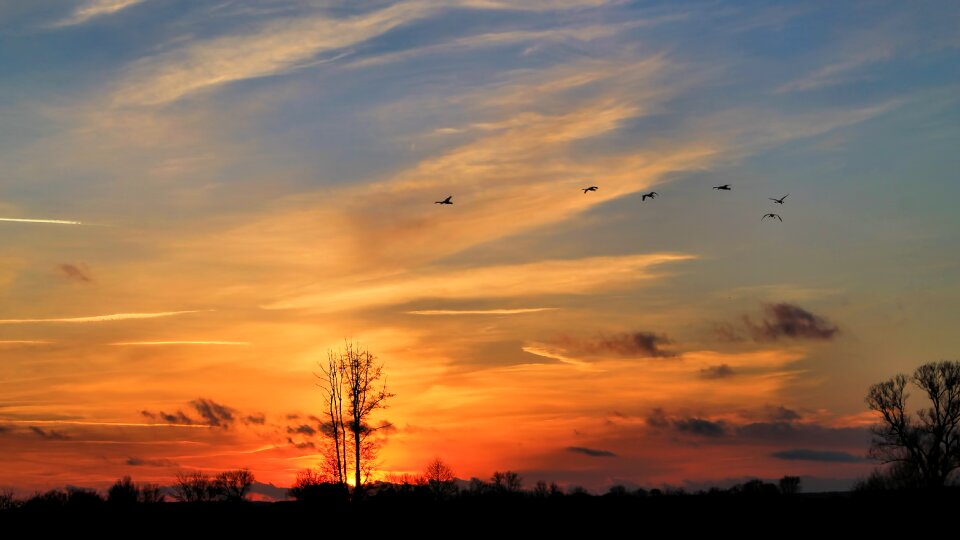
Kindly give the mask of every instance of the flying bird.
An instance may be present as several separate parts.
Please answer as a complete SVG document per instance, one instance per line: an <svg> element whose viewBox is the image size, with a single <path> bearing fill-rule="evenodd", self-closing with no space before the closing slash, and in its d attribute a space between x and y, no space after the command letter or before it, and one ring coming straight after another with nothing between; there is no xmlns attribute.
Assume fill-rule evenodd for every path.
<svg viewBox="0 0 960 540"><path fill-rule="evenodd" d="M713 189L718 190L732 190L731 186L728 184L724 184L726 185L717 186L713 187Z"/></svg>
<svg viewBox="0 0 960 540"><path fill-rule="evenodd" d="M769 198L769 200L773 201L777 204L784 204L784 199L790 195L788 194L787 194L778 199L774 198Z"/></svg>
<svg viewBox="0 0 960 540"><path fill-rule="evenodd" d="M591 187L583 188L582 189L585 195L588 192L595 191L599 190L597 186L589 186Z"/></svg>
<svg viewBox="0 0 960 540"><path fill-rule="evenodd" d="M449 196L441 201L435 201L435 204L448 204L452 205L453 204L452 199L452 195Z"/></svg>
<svg viewBox="0 0 960 540"><path fill-rule="evenodd" d="M642 203L648 197L652 199L659 195L657 192L653 191L650 192L642 195Z"/></svg>
<svg viewBox="0 0 960 540"><path fill-rule="evenodd" d="M783 221L780 215L779 214L771 213L766 213L761 219L761 221L769 217L770 218L774 218L778 219L782 222Z"/></svg>

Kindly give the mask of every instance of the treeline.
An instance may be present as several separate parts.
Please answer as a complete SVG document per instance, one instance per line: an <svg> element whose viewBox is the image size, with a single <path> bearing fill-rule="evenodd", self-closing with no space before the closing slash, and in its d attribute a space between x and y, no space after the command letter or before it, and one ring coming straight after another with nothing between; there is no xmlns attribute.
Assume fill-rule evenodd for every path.
<svg viewBox="0 0 960 540"><path fill-rule="evenodd" d="M91 509L108 506L124 508L139 505L151 505L166 502L169 494L174 501L190 503L215 502L244 502L254 481L254 474L246 468L221 472L212 476L202 472L184 472L178 473L172 486L163 489L159 484L145 483L136 483L128 476L118 479L103 495L95 490L84 488L69 487L65 489L54 489L20 500L10 492L0 493L0 511L24 510Z"/></svg>

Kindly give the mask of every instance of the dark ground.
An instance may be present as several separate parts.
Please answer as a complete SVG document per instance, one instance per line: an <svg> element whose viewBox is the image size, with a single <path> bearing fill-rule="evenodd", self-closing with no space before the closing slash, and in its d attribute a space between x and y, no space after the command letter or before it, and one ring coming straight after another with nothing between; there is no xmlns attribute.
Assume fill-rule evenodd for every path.
<svg viewBox="0 0 960 540"><path fill-rule="evenodd" d="M939 537L956 539L960 514L960 496L953 492L866 495L838 494L804 494L792 496L761 497L694 495L650 497L566 497L551 499L520 498L457 500L446 502L392 500L310 505L293 502L261 503L166 503L120 507L103 504L82 508L21 508L0 512L0 538L40 538L91 533L97 537L239 538L328 537L399 538L550 537L620 538L713 536L750 537L864 537L869 534L886 538L903 534L912 537L942 528Z"/></svg>

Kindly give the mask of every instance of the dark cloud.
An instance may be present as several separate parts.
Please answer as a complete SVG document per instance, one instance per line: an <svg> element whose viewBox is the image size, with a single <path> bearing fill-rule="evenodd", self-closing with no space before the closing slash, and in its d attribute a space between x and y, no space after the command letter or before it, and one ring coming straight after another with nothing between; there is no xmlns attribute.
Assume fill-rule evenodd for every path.
<svg viewBox="0 0 960 540"><path fill-rule="evenodd" d="M14 426L0 424L0 434L12 431L13 427Z"/></svg>
<svg viewBox="0 0 960 540"><path fill-rule="evenodd" d="M55 430L45 430L41 428L34 426L29 426L28 429L35 434L40 437L47 440L54 440L59 441L64 440L68 440L70 437L63 433Z"/></svg>
<svg viewBox="0 0 960 540"><path fill-rule="evenodd" d="M139 411L143 417L153 420L158 420L170 424L193 425L198 423L180 410L175 413L165 413L164 411L154 412L146 410Z"/></svg>
<svg viewBox="0 0 960 540"><path fill-rule="evenodd" d="M199 418L192 417L179 410L174 413L167 413L163 411L155 412L147 410L140 411L141 415L149 419L172 424L191 425L204 425L226 429L230 428L237 420L234 409L218 403L210 399L204 398L199 398L188 403L195 410ZM266 420L264 414L257 413L242 416L238 419L244 424L264 424Z"/></svg>
<svg viewBox="0 0 960 540"><path fill-rule="evenodd" d="M693 417L689 418L679 419L672 420L672 425L675 430L683 433L687 433L698 436L715 438L725 436L726 430L724 423Z"/></svg>
<svg viewBox="0 0 960 540"><path fill-rule="evenodd" d="M718 379L730 377L736 374L734 371L728 364L719 364L721 365L711 366L700 369L699 373L701 378L708 379Z"/></svg>
<svg viewBox="0 0 960 540"><path fill-rule="evenodd" d="M278 487L271 483L253 482L250 488L250 493L253 493L261 495L268 499L276 501L287 500L287 496L288 488Z"/></svg>
<svg viewBox="0 0 960 540"><path fill-rule="evenodd" d="M778 303L763 305L764 314L760 321L756 322L747 315L743 315L741 324L720 323L714 324L714 332L719 341L740 342L750 339L759 342L775 341L782 338L818 340L831 340L840 333L840 328L821 316L812 313L796 305L787 303Z"/></svg>
<svg viewBox="0 0 960 540"><path fill-rule="evenodd" d="M178 466L178 463L168 459L145 459L134 457L130 457L126 460L126 464L130 466L166 467L174 467Z"/></svg>
<svg viewBox="0 0 960 540"><path fill-rule="evenodd" d="M287 442L292 446L299 449L314 448L316 447L314 443L309 441L296 442L292 438L288 437Z"/></svg>
<svg viewBox="0 0 960 540"><path fill-rule="evenodd" d="M292 434L299 434L311 436L315 435L318 431L313 427L307 424L303 424L295 427L287 427L287 433Z"/></svg>
<svg viewBox="0 0 960 540"><path fill-rule="evenodd" d="M781 405L776 407L769 406L766 408L767 416L772 422L790 422L801 419L801 415L795 411L787 408Z"/></svg>
<svg viewBox="0 0 960 540"><path fill-rule="evenodd" d="M832 445L846 447L868 447L871 437L870 429L865 427L835 427L809 423L779 421L777 422L756 422L739 426L735 431L738 438L749 441L780 444L820 446L825 445Z"/></svg>
<svg viewBox="0 0 960 540"><path fill-rule="evenodd" d="M206 424L215 427L229 428L234 421L233 409L217 403L209 399L203 398L199 398L190 402L190 404L204 420Z"/></svg>
<svg viewBox="0 0 960 540"><path fill-rule="evenodd" d="M866 461L865 458L853 455L845 452L833 451L823 451L807 449L790 449L772 453L771 456L778 459L787 460L796 460L826 462L857 463Z"/></svg>
<svg viewBox="0 0 960 540"><path fill-rule="evenodd" d="M240 420L245 424L251 424L262 425L266 423L266 418L264 414L257 413L245 416Z"/></svg>
<svg viewBox="0 0 960 540"><path fill-rule="evenodd" d="M661 358L677 356L675 352L663 349L662 346L673 342L665 336L647 332L640 331L628 333L621 333L610 335L604 335L592 340L585 340L564 336L557 343L566 349L577 352L591 354L614 354L626 357L648 357Z"/></svg>
<svg viewBox="0 0 960 540"><path fill-rule="evenodd" d="M655 428L663 428L668 427L670 423L663 409L659 408L654 408L645 420L648 425Z"/></svg>
<svg viewBox="0 0 960 540"><path fill-rule="evenodd" d="M300 415L295 413L291 413L293 414L287 414L286 417L287 420L296 420L300 419Z"/></svg>
<svg viewBox="0 0 960 540"><path fill-rule="evenodd" d="M89 283L93 281L88 269L86 269L84 265L79 266L65 263L57 266L56 269L62 276L70 280L83 283Z"/></svg>
<svg viewBox="0 0 960 540"><path fill-rule="evenodd" d="M662 408L654 408L646 418L646 422L648 426L659 429L669 428L677 432L704 437L715 438L721 437L727 434L727 425L722 421L714 421L696 417L668 417Z"/></svg>
<svg viewBox="0 0 960 540"><path fill-rule="evenodd" d="M566 451L574 453L577 453L591 457L616 457L615 453L610 451L583 447L567 447Z"/></svg>
<svg viewBox="0 0 960 540"><path fill-rule="evenodd" d="M775 341L781 338L823 340L829 340L835 337L839 332L839 328L823 318L795 305L786 303L764 305L764 317L759 324L754 324L748 317L743 320L750 329L751 333L756 341Z"/></svg>

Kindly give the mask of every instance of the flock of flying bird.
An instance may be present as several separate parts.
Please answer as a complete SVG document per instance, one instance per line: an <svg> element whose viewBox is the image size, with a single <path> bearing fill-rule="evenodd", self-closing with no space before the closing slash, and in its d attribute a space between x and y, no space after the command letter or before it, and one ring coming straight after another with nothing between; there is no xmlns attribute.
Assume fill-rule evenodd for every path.
<svg viewBox="0 0 960 540"><path fill-rule="evenodd" d="M641 202L643 202L648 198L654 199L660 194L656 192L652 191L641 195ZM782 218L779 214L773 213L767 213L762 216L761 221L768 218L777 219L782 222ZM435 204L453 205L452 194L441 201L435 201ZM714 186L712 189L724 191L732 191L730 183L718 186ZM779 198L767 198L777 204L784 205L784 200L790 195L786 194ZM598 186L589 186L581 189L585 194L599 190Z"/></svg>

